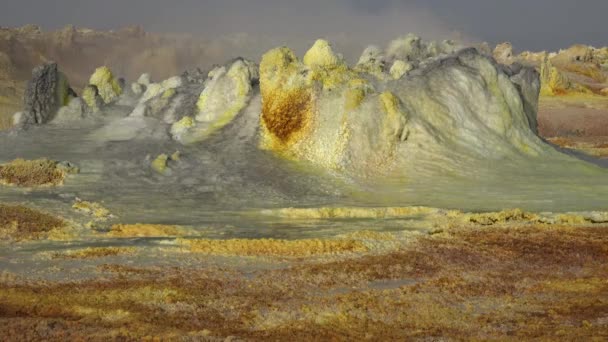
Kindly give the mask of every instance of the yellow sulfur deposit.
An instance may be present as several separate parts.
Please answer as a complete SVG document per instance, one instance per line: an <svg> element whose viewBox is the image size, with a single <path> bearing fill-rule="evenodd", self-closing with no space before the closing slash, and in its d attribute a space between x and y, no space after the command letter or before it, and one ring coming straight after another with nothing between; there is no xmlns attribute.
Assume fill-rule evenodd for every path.
<svg viewBox="0 0 608 342"><path fill-rule="evenodd" d="M75 210L92 216L96 219L102 220L106 220L112 216L109 210L104 207L99 203L79 200L78 200L71 206Z"/></svg>
<svg viewBox="0 0 608 342"><path fill-rule="evenodd" d="M396 60L393 64L390 70L390 73L392 77L396 80L400 78L412 70L412 65L401 60Z"/></svg>
<svg viewBox="0 0 608 342"><path fill-rule="evenodd" d="M97 87L92 85L87 85L84 89L81 96L84 101L88 107L91 111L95 112L99 111L102 100L103 101L100 97L99 92Z"/></svg>
<svg viewBox="0 0 608 342"><path fill-rule="evenodd" d="M122 255L129 255L133 254L136 250L136 248L130 247L90 247L88 248L80 249L63 252L53 253L51 257L54 259L88 259L108 257Z"/></svg>
<svg viewBox="0 0 608 342"><path fill-rule="evenodd" d="M309 256L323 254L330 254L354 252L364 252L368 250L362 243L355 240L323 240L319 239L287 240L262 239L256 240L239 239L227 240L216 240L200 239L198 240L180 240L180 243L188 247L193 252L206 254L219 255L260 256L299 257Z"/></svg>
<svg viewBox="0 0 608 342"><path fill-rule="evenodd" d="M202 93L197 103L199 113L196 117L196 120L207 124L206 128L202 132L198 132L197 135L203 138L220 129L232 121L239 112L245 108L249 101L252 89L251 82L252 77L249 66L245 61L239 60L230 66L228 72L223 67L213 73L213 77Z"/></svg>
<svg viewBox="0 0 608 342"><path fill-rule="evenodd" d="M9 185L13 185L25 187L42 186L54 186L62 184L67 174L66 171L58 167L58 163L45 158L33 160L16 159L8 163L0 165L0 184Z"/></svg>
<svg viewBox="0 0 608 342"><path fill-rule="evenodd" d="M103 100L106 104L113 102L121 95L123 91L120 85L108 67L104 66L96 69L89 81L90 84L97 86L99 94Z"/></svg>
<svg viewBox="0 0 608 342"><path fill-rule="evenodd" d="M299 73L302 68L294 53L289 49L284 47L271 50L263 56L260 66L260 85L262 96L262 135L261 144L262 148L283 151L293 144L296 136L301 136L309 128L312 108L312 90L310 84L310 78Z"/></svg>
<svg viewBox="0 0 608 342"><path fill-rule="evenodd" d="M116 224L111 227L111 231L107 234L112 237L122 238L143 237L165 237L184 236L190 233L188 230L177 226L156 224Z"/></svg>
<svg viewBox="0 0 608 342"><path fill-rule="evenodd" d="M318 39L314 44L311 49L309 49L303 58L303 63L308 66L311 67L319 66L324 67L333 67L343 63L342 59L336 55L333 51L331 46L329 42L322 39Z"/></svg>
<svg viewBox="0 0 608 342"><path fill-rule="evenodd" d="M167 163L169 159L168 155L166 154L160 154L159 156L152 161L151 165L152 169L160 174L165 174L168 168Z"/></svg>

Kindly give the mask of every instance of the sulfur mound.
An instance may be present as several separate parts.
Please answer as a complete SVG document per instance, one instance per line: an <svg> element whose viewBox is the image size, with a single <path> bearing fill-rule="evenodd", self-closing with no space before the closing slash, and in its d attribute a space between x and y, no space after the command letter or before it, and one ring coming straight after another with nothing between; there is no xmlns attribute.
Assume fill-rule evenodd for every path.
<svg viewBox="0 0 608 342"><path fill-rule="evenodd" d="M94 73L90 76L89 84L97 87L99 94L103 100L106 104L114 102L121 95L123 91L122 87L111 71L108 67L103 66L96 69Z"/></svg>
<svg viewBox="0 0 608 342"><path fill-rule="evenodd" d="M427 58L429 48L412 35L390 45L387 55L394 59L416 60L420 67L414 70L401 60L396 60L391 71L394 77L380 78L368 74L369 67L361 68L380 55L370 50L365 55L377 57L367 57L354 69L349 68L335 55L327 42L319 41L305 55L304 62L300 62L292 51L287 48L274 49L264 55L260 67L260 83L262 98L261 131L261 147L295 160L304 160L323 167L368 176L384 172L409 169L425 160L443 155L447 166L459 163L459 156L476 159L501 158L510 155L536 155L551 150L535 135L536 123L536 105L539 89L538 75L530 68L509 69L501 67L474 49L466 49L451 55Z"/></svg>

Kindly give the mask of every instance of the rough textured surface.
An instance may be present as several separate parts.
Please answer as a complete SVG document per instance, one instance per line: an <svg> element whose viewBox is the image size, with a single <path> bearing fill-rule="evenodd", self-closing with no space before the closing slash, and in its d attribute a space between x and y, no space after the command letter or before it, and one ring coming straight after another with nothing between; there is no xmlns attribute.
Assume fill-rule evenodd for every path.
<svg viewBox="0 0 608 342"><path fill-rule="evenodd" d="M28 123L39 124L43 124L53 119L54 116L59 108L68 104L69 97L71 93L66 77L58 70L57 64L53 63L36 67L32 73L32 78L29 82L24 97L24 112Z"/></svg>
<svg viewBox="0 0 608 342"><path fill-rule="evenodd" d="M152 336L160 339L241 340L420 340L431 339L454 340L602 340L608 337L606 317L607 237L606 228L588 227L577 228L531 226L522 228L457 228L405 239L399 234L364 232L348 237L372 246L385 246L389 249L363 255L337 249L334 257L284 258L280 252L289 244L258 241L243 242L245 254L251 252L255 257L223 258L162 247L163 261L174 256L190 262L181 266L136 266L128 261L136 260L142 249L92 249L48 254L56 265L84 264L97 266L79 268L93 270L94 278L65 282L49 281L37 283L10 272L0 273L0 326L5 340L40 339L50 340L81 339L146 339ZM210 242L202 245L203 250L231 255L228 241L223 245ZM218 260L239 260L232 263L218 264ZM308 245L304 240L294 243Z"/></svg>
<svg viewBox="0 0 608 342"><path fill-rule="evenodd" d="M60 218L20 205L0 205L0 240L17 240L48 239L53 231L63 228L68 224Z"/></svg>
<svg viewBox="0 0 608 342"><path fill-rule="evenodd" d="M212 70L196 103L196 112L194 116L194 121L188 121L188 125L184 125L185 121L176 122L171 129L174 139L185 144L190 144L202 141L234 120L237 115L245 109L252 97L254 86L258 80L257 65L249 61L239 58L225 66L216 68ZM184 97L185 103L189 103L188 97Z"/></svg>
<svg viewBox="0 0 608 342"><path fill-rule="evenodd" d="M378 79L372 83L365 73L338 63L327 43L317 42L306 55L308 63L300 63L290 50L283 48L272 50L263 57L261 65L261 89L263 101L261 146L292 158L310 161L328 168L346 170L364 174L404 166L400 161L416 158L416 164L430 155L445 155L451 159L456 156L454 146L462 146L462 152L475 158L503 153L508 149L524 154L552 153L535 135L537 102L539 88L538 75L528 68L504 71L473 49L464 50L452 56L430 61L407 77L395 83L388 83ZM398 52L395 46L392 55L399 56L411 53L419 57L419 41L411 37L400 43L407 44L409 52ZM424 154L414 146L426 146ZM395 76L402 76L405 70L400 70ZM385 88L385 92L377 92L376 88Z"/></svg>
<svg viewBox="0 0 608 342"><path fill-rule="evenodd" d="M116 101L118 97L122 94L123 90L117 79L116 80L114 76L110 69L105 66L103 66L96 69L89 80L89 84L96 86L100 96L106 104Z"/></svg>
<svg viewBox="0 0 608 342"><path fill-rule="evenodd" d="M27 187L39 186L58 185L62 184L68 172L56 162L48 159L28 160L16 159L10 162L0 165L0 183L7 185L13 185Z"/></svg>
<svg viewBox="0 0 608 342"><path fill-rule="evenodd" d="M498 62L504 64L512 64L515 60L514 56L513 55L513 47L511 43L506 42L497 45L493 52L493 56L496 60Z"/></svg>
<svg viewBox="0 0 608 342"><path fill-rule="evenodd" d="M94 85L88 85L83 89L81 97L87 106L87 111L90 113L95 113L99 112L104 104L104 99L100 96L98 87Z"/></svg>

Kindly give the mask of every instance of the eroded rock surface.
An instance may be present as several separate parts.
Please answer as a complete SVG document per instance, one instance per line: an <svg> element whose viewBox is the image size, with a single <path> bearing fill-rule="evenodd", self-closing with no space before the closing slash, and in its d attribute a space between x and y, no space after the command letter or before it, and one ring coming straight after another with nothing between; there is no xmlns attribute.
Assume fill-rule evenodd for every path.
<svg viewBox="0 0 608 342"><path fill-rule="evenodd" d="M455 151L478 158L514 153L534 155L548 151L534 133L536 122L536 105L539 89L538 74L529 68L520 67L507 72L474 49L463 50L448 57L421 61L421 67L397 82L387 82L370 75L359 67L351 69L335 54L327 42L316 42L301 63L292 51L286 48L275 49L264 55L261 64L261 89L263 105L261 120L262 135L260 146L290 158L309 161L324 167L368 174L393 168L402 168L412 155L425 159L431 154L455 157ZM389 55L407 58L420 57L421 46L418 40L411 38L399 43L409 48L400 50L391 45ZM400 78L405 73L392 70L393 78ZM372 59L363 58L363 64Z"/></svg>
<svg viewBox="0 0 608 342"><path fill-rule="evenodd" d="M66 77L59 71L56 63L49 64L40 66L34 69L32 74L32 78L28 84L24 98L24 110L26 122L36 124L43 124L53 119L54 116L59 108L69 103L69 98L75 94L70 88Z"/></svg>

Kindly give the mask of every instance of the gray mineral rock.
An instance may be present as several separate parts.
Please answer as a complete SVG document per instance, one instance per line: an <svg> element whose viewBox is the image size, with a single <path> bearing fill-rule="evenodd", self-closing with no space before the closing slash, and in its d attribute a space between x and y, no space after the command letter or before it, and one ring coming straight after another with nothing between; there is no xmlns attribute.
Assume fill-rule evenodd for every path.
<svg viewBox="0 0 608 342"><path fill-rule="evenodd" d="M70 88L66 77L59 71L56 63L45 64L34 69L32 74L32 78L28 83L24 97L24 113L26 122L32 124L44 124L51 120L60 108L68 103L69 98L75 94Z"/></svg>

